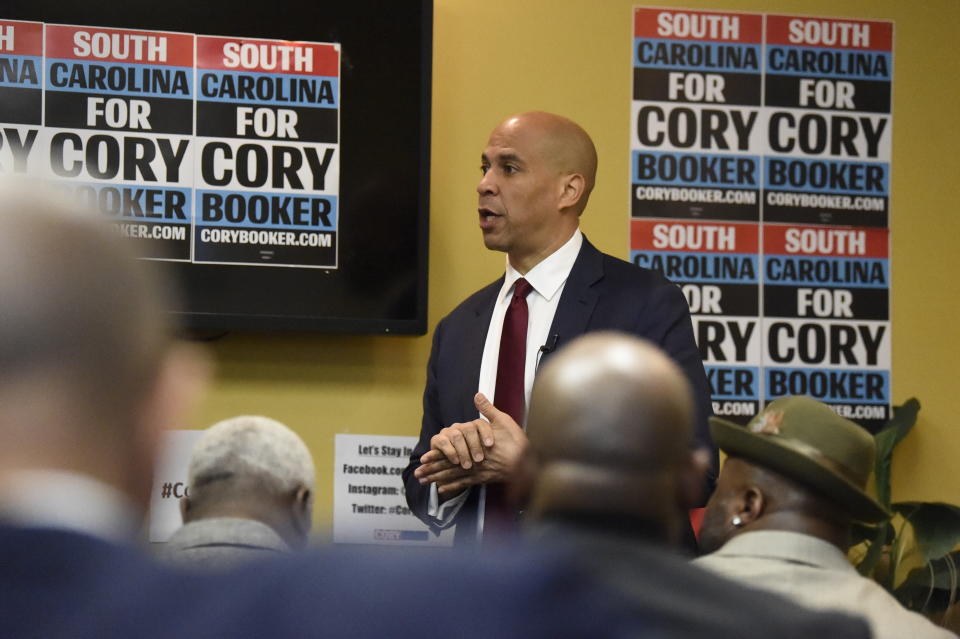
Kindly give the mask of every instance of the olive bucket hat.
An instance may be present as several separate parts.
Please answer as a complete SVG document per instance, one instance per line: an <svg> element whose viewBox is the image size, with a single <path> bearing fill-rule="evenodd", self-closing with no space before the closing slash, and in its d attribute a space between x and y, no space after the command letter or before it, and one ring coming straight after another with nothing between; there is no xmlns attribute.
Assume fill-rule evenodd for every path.
<svg viewBox="0 0 960 639"><path fill-rule="evenodd" d="M866 492L867 483L875 462L875 445L873 437L856 423L841 417L826 404L805 396L791 396L774 400L745 426L715 417L710 417L710 429L714 442L729 455L739 457L775 471L825 496L846 509L853 519L870 523L882 521L891 517L885 508Z"/></svg>

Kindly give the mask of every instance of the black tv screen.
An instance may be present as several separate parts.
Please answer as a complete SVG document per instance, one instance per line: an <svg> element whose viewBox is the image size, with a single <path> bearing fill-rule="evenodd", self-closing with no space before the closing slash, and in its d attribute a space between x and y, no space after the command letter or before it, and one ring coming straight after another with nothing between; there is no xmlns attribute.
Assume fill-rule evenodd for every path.
<svg viewBox="0 0 960 639"><path fill-rule="evenodd" d="M103 207L122 233L137 242L142 257L155 260L180 283L183 307L172 309L187 328L423 334L426 328L432 20L431 0L321 0L266 3L183 0L152 2L7 0L0 13L0 171L28 173L50 178L77 198Z"/></svg>

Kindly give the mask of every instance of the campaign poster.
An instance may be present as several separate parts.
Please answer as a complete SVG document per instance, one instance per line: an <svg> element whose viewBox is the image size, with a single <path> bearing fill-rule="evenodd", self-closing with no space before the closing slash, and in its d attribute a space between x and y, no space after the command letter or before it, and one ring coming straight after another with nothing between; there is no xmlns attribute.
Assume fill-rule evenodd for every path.
<svg viewBox="0 0 960 639"><path fill-rule="evenodd" d="M33 125L33 135L36 136L36 127L42 124L42 84L43 24L35 22L0 20L0 123L10 125L29 125L25 130L10 128L16 141L11 143L6 140L8 133L4 131L4 143L0 151L7 151L3 158L12 165L20 156L16 154L25 147L23 131L30 132Z"/></svg>
<svg viewBox="0 0 960 639"><path fill-rule="evenodd" d="M339 191L339 96L340 48L335 44L208 36L197 36L197 78L196 131L198 147L196 178L193 260L200 263L336 268Z"/></svg>
<svg viewBox="0 0 960 639"><path fill-rule="evenodd" d="M761 363L759 221L765 122L762 107L762 16L756 14L640 8L635 10L633 30L633 95L631 129L631 259L637 265L659 271L681 288L689 303L695 333L711 389L714 414L746 419L758 412L761 396Z"/></svg>
<svg viewBox="0 0 960 639"><path fill-rule="evenodd" d="M180 261L190 260L191 201L193 174L193 35L167 32L46 24L44 66L44 147L48 150L49 174L81 202L102 210L116 222L122 235L136 239L141 257Z"/></svg>
<svg viewBox="0 0 960 639"><path fill-rule="evenodd" d="M377 544L419 546L451 546L455 530L453 526L435 535L408 509L401 474L418 439L411 436L388 436L353 434L336 434L335 441L333 540L338 543Z"/></svg>
<svg viewBox="0 0 960 639"><path fill-rule="evenodd" d="M893 25L889 22L801 16L767 15L765 33L766 46L765 103L769 111L768 150L764 159L764 333L767 399L790 394L807 394L827 402L840 414L875 429L889 419L891 354L889 240L889 196L892 126Z"/></svg>
<svg viewBox="0 0 960 639"><path fill-rule="evenodd" d="M43 85L43 24L38 22L0 20L0 173L10 175L31 173L31 167L45 167L44 160L37 144L42 128L43 105L42 101Z"/></svg>
<svg viewBox="0 0 960 639"><path fill-rule="evenodd" d="M765 103L769 110L768 150L766 156L764 222L810 223L888 228L891 145L892 51L893 23L812 17L768 15L766 19L766 46Z"/></svg>
<svg viewBox="0 0 960 639"><path fill-rule="evenodd" d="M335 269L338 264L340 117L340 44L301 42L7 20L0 19L0 173L44 177L85 206L104 211L121 234L136 241L140 257L167 261Z"/></svg>
<svg viewBox="0 0 960 639"><path fill-rule="evenodd" d="M891 358L889 224L892 119L893 23L885 21L639 7L634 11L632 64L630 250L633 263L659 271L682 288L690 306L695 333L711 386L714 413L743 422L764 404L781 395L808 394L829 404L840 414L875 430L889 418Z"/></svg>

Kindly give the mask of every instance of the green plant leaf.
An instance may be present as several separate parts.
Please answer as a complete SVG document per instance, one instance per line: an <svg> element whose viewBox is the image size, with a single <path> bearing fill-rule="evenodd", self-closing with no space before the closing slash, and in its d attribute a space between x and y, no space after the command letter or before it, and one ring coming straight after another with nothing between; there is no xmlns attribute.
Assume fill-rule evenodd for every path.
<svg viewBox="0 0 960 639"><path fill-rule="evenodd" d="M893 509L909 521L913 528L916 544L925 561L941 558L952 551L960 542L960 508L949 504L932 502L899 502L893 505Z"/></svg>
<svg viewBox="0 0 960 639"><path fill-rule="evenodd" d="M896 430L897 435L894 442L894 446L900 442L910 431L916 423L917 417L921 406L919 401L915 398L911 398L899 406L895 407L890 423Z"/></svg>
<svg viewBox="0 0 960 639"><path fill-rule="evenodd" d="M915 398L910 398L903 405L896 407L890 420L875 436L876 449L875 480L878 501L886 507L890 508L891 492L891 484L890 480L892 452L895 446L907 435L914 425L920 408L920 402Z"/></svg>

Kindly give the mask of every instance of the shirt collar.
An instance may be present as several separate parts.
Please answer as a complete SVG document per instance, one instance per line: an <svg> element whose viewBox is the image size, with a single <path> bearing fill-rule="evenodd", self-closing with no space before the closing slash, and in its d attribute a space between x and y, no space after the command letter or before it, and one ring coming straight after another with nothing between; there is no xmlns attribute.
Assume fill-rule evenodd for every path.
<svg viewBox="0 0 960 639"><path fill-rule="evenodd" d="M58 470L38 469L12 473L5 477L0 492L0 517L20 526L68 529L116 542L129 543L137 538L142 520L137 516L137 510L128 498L117 489L86 475Z"/></svg>
<svg viewBox="0 0 960 639"><path fill-rule="evenodd" d="M844 553L834 545L822 539L810 535L787 531L766 530L745 532L733 537L714 554L718 556L732 557L741 556L774 558L795 563L811 565L817 567L846 572L856 572L854 568Z"/></svg>
<svg viewBox="0 0 960 639"><path fill-rule="evenodd" d="M236 544L252 546L280 552L290 552L291 548L275 530L259 520L231 517L216 517L192 521L184 525L175 532L168 542L168 547L172 549L187 549L212 545L223 545Z"/></svg>
<svg viewBox="0 0 960 639"><path fill-rule="evenodd" d="M553 253L540 262L523 276L514 269L507 258L504 286L501 290L501 297L509 292L512 296L512 288L516 281L522 277L526 279L540 296L549 301L561 288L571 271L582 246L583 238L582 232L578 228L567 242Z"/></svg>

